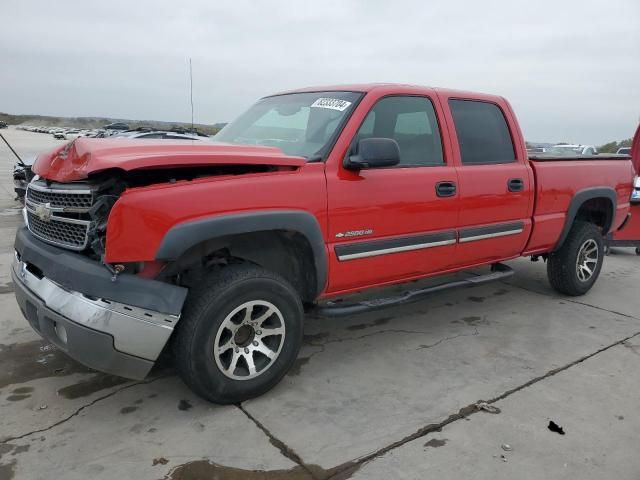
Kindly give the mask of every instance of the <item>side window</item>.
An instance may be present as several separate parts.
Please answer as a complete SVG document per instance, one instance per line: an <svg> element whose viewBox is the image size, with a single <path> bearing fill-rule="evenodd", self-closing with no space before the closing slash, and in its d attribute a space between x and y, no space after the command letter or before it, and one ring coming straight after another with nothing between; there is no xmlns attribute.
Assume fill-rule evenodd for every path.
<svg viewBox="0 0 640 480"><path fill-rule="evenodd" d="M358 132L358 139L365 138L369 138L373 137L374 128L375 122L375 111L371 110L368 114L360 128Z"/></svg>
<svg viewBox="0 0 640 480"><path fill-rule="evenodd" d="M400 166L431 166L444 164L441 139L435 112L431 101L425 97L409 96L391 96L379 100L368 114L361 126L356 136L357 140L364 138L391 138L397 141L400 148Z"/></svg>
<svg viewBox="0 0 640 480"><path fill-rule="evenodd" d="M504 115L498 106L486 102L466 100L449 100L449 104L453 117L463 164L471 165L476 164L489 164L510 163L516 160L514 147Z"/></svg>

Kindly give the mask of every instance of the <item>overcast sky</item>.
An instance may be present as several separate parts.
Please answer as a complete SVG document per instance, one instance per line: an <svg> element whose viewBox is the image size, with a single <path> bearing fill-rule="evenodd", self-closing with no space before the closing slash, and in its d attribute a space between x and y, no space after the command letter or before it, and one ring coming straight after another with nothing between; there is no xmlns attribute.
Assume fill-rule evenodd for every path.
<svg viewBox="0 0 640 480"><path fill-rule="evenodd" d="M231 120L262 95L300 86L360 82L397 82L473 90L504 95L512 102L528 141L563 141L599 144L632 136L640 115L640 0L621 0L379 1L375 0L271 1L212 0L190 1L66 1L4 0L0 16L0 111L67 116L103 116L116 118L190 121L188 57L193 57L195 122L213 123Z"/></svg>

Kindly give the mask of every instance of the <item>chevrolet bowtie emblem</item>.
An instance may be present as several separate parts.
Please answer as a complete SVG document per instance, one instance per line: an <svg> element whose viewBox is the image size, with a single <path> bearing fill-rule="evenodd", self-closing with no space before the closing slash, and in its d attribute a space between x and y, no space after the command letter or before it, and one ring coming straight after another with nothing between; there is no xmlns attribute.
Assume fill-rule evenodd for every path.
<svg viewBox="0 0 640 480"><path fill-rule="evenodd" d="M41 221L48 222L51 220L52 214L51 203L46 203L44 204L40 204L35 207L35 214Z"/></svg>

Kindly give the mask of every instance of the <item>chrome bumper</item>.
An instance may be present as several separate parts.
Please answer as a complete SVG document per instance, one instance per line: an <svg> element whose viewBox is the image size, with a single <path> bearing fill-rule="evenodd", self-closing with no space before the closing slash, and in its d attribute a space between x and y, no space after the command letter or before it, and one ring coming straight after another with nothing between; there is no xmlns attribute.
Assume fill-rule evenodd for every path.
<svg viewBox="0 0 640 480"><path fill-rule="evenodd" d="M146 375L164 347L180 317L93 297L89 297L79 292L67 290L40 274L37 269L22 261L17 253L11 268L18 302L26 318L38 333L65 351L72 357L90 367L131 378L141 378ZM95 349L85 343L95 343Z"/></svg>

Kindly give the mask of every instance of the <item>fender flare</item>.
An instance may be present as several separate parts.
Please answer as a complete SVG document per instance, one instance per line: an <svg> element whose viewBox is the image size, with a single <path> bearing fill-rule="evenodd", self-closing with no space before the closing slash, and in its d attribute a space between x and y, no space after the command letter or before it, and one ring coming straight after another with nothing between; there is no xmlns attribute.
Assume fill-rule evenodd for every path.
<svg viewBox="0 0 640 480"><path fill-rule="evenodd" d="M610 187L594 187L581 190L575 194L570 203L565 220L565 223L559 239L552 251L556 251L561 248L565 241L574 222L576 215L583 204L588 201L597 198L606 198L611 202L612 208L611 216L608 223L604 225L603 235L606 235L610 230L615 217L617 206L617 198L616 191Z"/></svg>
<svg viewBox="0 0 640 480"><path fill-rule="evenodd" d="M315 217L307 211L283 210L263 211L216 216L186 222L175 225L166 233L155 255L156 260L167 261L175 260L190 248L204 241L226 236L254 232L279 230L294 231L303 235L308 241L313 253L316 273L316 297L320 294L326 286L328 265L326 246L320 225Z"/></svg>

